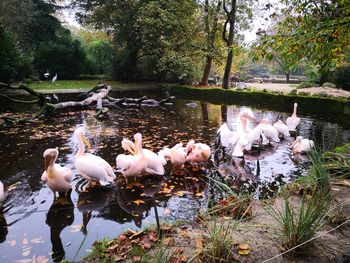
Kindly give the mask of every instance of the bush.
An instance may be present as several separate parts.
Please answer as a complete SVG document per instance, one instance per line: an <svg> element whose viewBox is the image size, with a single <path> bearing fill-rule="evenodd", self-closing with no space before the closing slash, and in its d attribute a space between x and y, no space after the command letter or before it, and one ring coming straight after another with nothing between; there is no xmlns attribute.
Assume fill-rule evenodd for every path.
<svg viewBox="0 0 350 263"><path fill-rule="evenodd" d="M303 82L299 84L297 88L300 89L304 88L317 87L318 85L316 83L312 82Z"/></svg>
<svg viewBox="0 0 350 263"><path fill-rule="evenodd" d="M311 94L308 92L298 92L297 95L302 96L308 96Z"/></svg>
<svg viewBox="0 0 350 263"><path fill-rule="evenodd" d="M346 65L348 66L341 67L336 70L330 79L332 82L332 83L336 84L336 86L346 90L349 90L350 92L350 77L349 79L350 73L350 65Z"/></svg>
<svg viewBox="0 0 350 263"><path fill-rule="evenodd" d="M0 77L0 81L7 83L15 78L21 65L22 56L21 55L20 50L16 41L11 31L2 24L1 19L0 22Z"/></svg>
<svg viewBox="0 0 350 263"><path fill-rule="evenodd" d="M297 95L297 89L294 89L292 90L287 94L290 95Z"/></svg>
<svg viewBox="0 0 350 263"><path fill-rule="evenodd" d="M334 84L330 82L326 82L322 84L322 87L336 88L338 87Z"/></svg>
<svg viewBox="0 0 350 263"><path fill-rule="evenodd" d="M51 77L57 73L59 78L68 79L77 77L79 74L83 73L85 61L85 54L78 40L73 40L70 35L69 31L64 30L61 34L61 38L55 41L41 42L36 52L34 63L39 74L41 77L48 69L51 74Z"/></svg>

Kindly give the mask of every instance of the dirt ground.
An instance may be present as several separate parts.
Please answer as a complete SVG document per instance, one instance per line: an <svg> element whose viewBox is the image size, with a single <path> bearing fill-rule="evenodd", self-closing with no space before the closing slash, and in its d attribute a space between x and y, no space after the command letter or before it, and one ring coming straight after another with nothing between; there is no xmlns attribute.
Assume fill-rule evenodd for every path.
<svg viewBox="0 0 350 263"><path fill-rule="evenodd" d="M271 91L280 91L286 94L293 90L294 89L296 89L296 85L291 84L277 83L247 83L248 87L250 88L254 88L258 90L262 90L265 89ZM297 93L301 92L305 92L310 93L310 95L321 93L325 93L332 96L339 97L346 97L346 98L350 97L350 92L345 90L339 89L320 87L310 87L312 88L308 88L298 89Z"/></svg>

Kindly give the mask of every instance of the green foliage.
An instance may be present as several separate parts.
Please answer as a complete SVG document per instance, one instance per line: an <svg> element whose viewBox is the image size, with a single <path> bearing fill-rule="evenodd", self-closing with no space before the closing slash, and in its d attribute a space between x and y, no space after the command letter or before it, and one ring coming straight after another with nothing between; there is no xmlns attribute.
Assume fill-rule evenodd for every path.
<svg viewBox="0 0 350 263"><path fill-rule="evenodd" d="M322 84L322 87L335 88L336 88L338 87L334 84L330 82L326 82Z"/></svg>
<svg viewBox="0 0 350 263"><path fill-rule="evenodd" d="M310 154L312 165L309 176L303 178L305 183L305 180L313 186L310 196L303 194L302 200L299 208L296 208L286 196L284 199L284 203L281 209L272 207L268 207L268 212L274 217L281 227L281 235L283 239L283 244L285 249L289 249L301 244L314 237L324 224L324 221L330 210L331 200L329 179L331 179L327 171L322 164L322 157L314 148ZM299 249L295 249L293 253Z"/></svg>
<svg viewBox="0 0 350 263"><path fill-rule="evenodd" d="M35 57L34 64L41 77L48 69L52 76L57 73L59 78L67 79L76 77L83 72L84 69L85 55L78 40L73 40L68 30L63 29L60 31L61 37L55 41L41 42L37 48Z"/></svg>
<svg viewBox="0 0 350 263"><path fill-rule="evenodd" d="M224 262L235 262L237 258L237 254L233 248L232 238L233 232L236 227L238 223L233 221L229 221L219 222L219 218L213 217L211 221L205 222L207 231L207 234L204 236L207 238L203 249L203 253L202 257L204 261L209 263Z"/></svg>
<svg viewBox="0 0 350 263"><path fill-rule="evenodd" d="M349 79L350 73L350 64L347 64L347 65L337 68L331 75L329 79L334 83L337 85L335 86L342 88L346 90L350 90L350 77Z"/></svg>
<svg viewBox="0 0 350 263"><path fill-rule="evenodd" d="M0 67L0 81L7 83L12 80L13 80L21 66L22 55L17 43L14 38L12 33L4 26L0 19L0 62L1 60Z"/></svg>
<svg viewBox="0 0 350 263"><path fill-rule="evenodd" d="M292 65L297 63L303 61L310 65L317 67L320 82L323 83L328 74L336 68L340 66L345 62L346 52L348 52L350 27L349 26L350 9L348 7L348 1L341 1L325 2L306 0L308 1L291 0L293 1L281 1L285 7L281 9L281 13L275 16L280 18L275 21L275 25L271 31L266 34L262 34L258 44L261 56L268 57L272 55L271 50L276 50L288 59L288 65Z"/></svg>
<svg viewBox="0 0 350 263"><path fill-rule="evenodd" d="M113 260L109 257L106 256L105 252L108 247L108 243L109 241L108 239L104 239L100 241L96 241L92 247L92 251L90 252L86 258L86 260L90 261L107 263L108 262L113 262Z"/></svg>
<svg viewBox="0 0 350 263"><path fill-rule="evenodd" d="M111 75L112 65L113 59L115 52L112 46L108 41L102 40L94 40L84 45L83 48L86 54L86 65L85 72L91 74L98 74Z"/></svg>
<svg viewBox="0 0 350 263"><path fill-rule="evenodd" d="M312 82L303 82L299 84L297 88L300 89L313 87L317 87L318 85L316 83Z"/></svg>

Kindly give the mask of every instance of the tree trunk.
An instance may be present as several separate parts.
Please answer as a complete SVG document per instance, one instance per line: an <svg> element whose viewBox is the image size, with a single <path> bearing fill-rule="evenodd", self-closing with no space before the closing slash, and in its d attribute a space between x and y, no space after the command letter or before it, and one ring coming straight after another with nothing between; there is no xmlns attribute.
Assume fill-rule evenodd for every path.
<svg viewBox="0 0 350 263"><path fill-rule="evenodd" d="M202 85L207 86L208 84L208 80L211 68L212 63L212 59L214 59L209 55L207 55L206 58L206 62L204 70L202 79L200 85Z"/></svg>
<svg viewBox="0 0 350 263"><path fill-rule="evenodd" d="M290 78L290 74L288 71L286 74L286 82L289 83Z"/></svg>
<svg viewBox="0 0 350 263"><path fill-rule="evenodd" d="M222 2L223 1L219 0L217 4L216 11L213 22L212 28L210 31L209 14L209 1L207 0L205 2L205 9L206 15L205 20L207 36L207 43L208 53L206 56L206 62L204 70L202 79L200 83L200 85L208 86L208 80L212 64L213 58L213 56L208 52L212 52L215 48L215 43L216 35L218 27L218 22L219 14Z"/></svg>
<svg viewBox="0 0 350 263"><path fill-rule="evenodd" d="M236 0L232 0L232 5L231 10L229 13L228 11L224 0L224 8L227 15L227 20L226 18L223 34L223 38L226 42L227 46L229 50L226 63L224 76L222 85L223 89L228 89L229 87L229 79L231 71L232 64L233 58L233 53L232 46L234 38L235 23L236 17ZM226 35L227 26L229 23L229 35L227 40Z"/></svg>

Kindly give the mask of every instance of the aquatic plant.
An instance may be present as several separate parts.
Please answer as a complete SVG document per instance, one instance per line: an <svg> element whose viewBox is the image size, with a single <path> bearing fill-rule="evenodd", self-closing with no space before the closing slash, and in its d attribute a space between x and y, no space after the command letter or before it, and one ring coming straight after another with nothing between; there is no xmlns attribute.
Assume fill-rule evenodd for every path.
<svg viewBox="0 0 350 263"><path fill-rule="evenodd" d="M290 197L286 196L285 195L283 204L281 208L269 206L267 210L271 216L273 216L279 225L280 229L280 233L279 234L283 241L283 248L287 250L301 244L315 236L315 235L325 223L325 219L329 213L332 199L330 193L329 178L329 174L322 165L321 155L314 149L313 149L310 154L312 165L308 179L312 182L313 188L311 191L311 196L304 191L299 209L297 204L293 204ZM292 254L299 250L300 248L293 250Z"/></svg>
<svg viewBox="0 0 350 263"><path fill-rule="evenodd" d="M236 251L235 253L234 245L232 242L232 238L233 232L239 221L225 220L227 221L219 221L218 217L213 217L212 220L205 222L206 230L206 234L203 235L206 239L205 244L202 251L202 259L206 262L210 263L223 262L233 262L237 261L238 257Z"/></svg>

